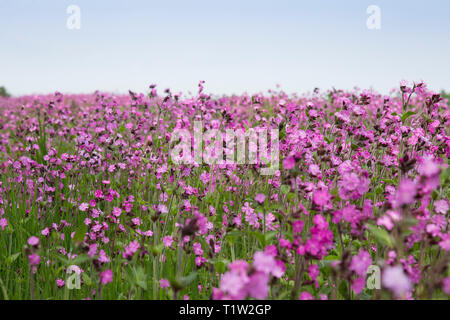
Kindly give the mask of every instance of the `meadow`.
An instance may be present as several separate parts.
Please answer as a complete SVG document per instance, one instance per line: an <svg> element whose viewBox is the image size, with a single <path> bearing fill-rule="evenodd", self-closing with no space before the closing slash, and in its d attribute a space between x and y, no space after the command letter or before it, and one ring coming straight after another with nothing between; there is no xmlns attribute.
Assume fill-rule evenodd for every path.
<svg viewBox="0 0 450 320"><path fill-rule="evenodd" d="M317 90L301 95L287 94L280 89L253 95L213 96L207 93L200 81L198 92L188 96L152 85L147 94L131 92L127 95L114 95L109 93L36 95L0 98L0 299L357 299L448 299L450 292L450 234L448 221L450 185L449 101L420 83L403 82L387 96L368 90ZM279 130L279 166L273 175L261 175L260 170L266 166L260 155L255 163L177 163L169 155L175 144L172 134L182 129L194 133L194 121L202 122L202 130L248 130L255 127ZM205 138L198 147L203 148L215 142Z"/></svg>

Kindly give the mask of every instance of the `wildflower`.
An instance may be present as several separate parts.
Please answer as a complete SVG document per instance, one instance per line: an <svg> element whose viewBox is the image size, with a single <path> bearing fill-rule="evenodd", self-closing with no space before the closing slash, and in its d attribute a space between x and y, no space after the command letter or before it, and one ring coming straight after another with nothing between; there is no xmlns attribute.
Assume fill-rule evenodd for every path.
<svg viewBox="0 0 450 320"><path fill-rule="evenodd" d="M104 198L104 194L103 194L102 190L99 189L95 191L95 197L98 198Z"/></svg>
<svg viewBox="0 0 450 320"><path fill-rule="evenodd" d="M113 278L113 274L112 270L109 269L102 272L100 278L101 276L101 283L102 285L106 285L108 283L112 282Z"/></svg>
<svg viewBox="0 0 450 320"><path fill-rule="evenodd" d="M314 300L314 298L309 292L305 291L303 291L300 295L299 300Z"/></svg>
<svg viewBox="0 0 450 320"><path fill-rule="evenodd" d="M400 183L396 193L396 206L399 207L413 203L416 193L417 188L415 183L409 179L405 179L400 182Z"/></svg>
<svg viewBox="0 0 450 320"><path fill-rule="evenodd" d="M316 190L313 195L313 202L317 205L321 207L327 206L331 198L331 196L328 192L327 190L323 189L318 189L320 190Z"/></svg>
<svg viewBox="0 0 450 320"><path fill-rule="evenodd" d="M61 279L57 279L56 282L58 288L60 288L64 286L65 285L65 281Z"/></svg>
<svg viewBox="0 0 450 320"><path fill-rule="evenodd" d="M255 201L259 203L260 204L264 203L265 199L266 198L264 194L257 194L255 197Z"/></svg>
<svg viewBox="0 0 450 320"><path fill-rule="evenodd" d="M1 218L0 221L0 226L2 230L3 232L4 230L4 229L8 224L8 222L6 218Z"/></svg>
<svg viewBox="0 0 450 320"><path fill-rule="evenodd" d="M448 295L450 295L450 277L447 277L442 280L442 287L444 292Z"/></svg>
<svg viewBox="0 0 450 320"><path fill-rule="evenodd" d="M116 217L120 217L120 216L122 212L122 210L121 209L117 207L113 207L113 209L112 214Z"/></svg>
<svg viewBox="0 0 450 320"><path fill-rule="evenodd" d="M87 210L89 207L90 206L86 203L81 203L79 206L79 210L83 212Z"/></svg>
<svg viewBox="0 0 450 320"><path fill-rule="evenodd" d="M449 205L447 200L443 199L438 201L437 200L434 204L434 207L436 212L442 214L446 214L449 209Z"/></svg>
<svg viewBox="0 0 450 320"><path fill-rule="evenodd" d="M288 157L283 160L283 168L286 170L290 170L295 166L296 162L294 158L295 157Z"/></svg>
<svg viewBox="0 0 450 320"><path fill-rule="evenodd" d="M401 297L407 292L411 290L412 286L411 282L407 275L403 272L403 267L399 265L391 267L387 267L383 272L382 277L382 285L392 291L397 297Z"/></svg>
<svg viewBox="0 0 450 320"><path fill-rule="evenodd" d="M365 276L366 273L368 268L371 264L372 260L369 253L360 249L359 254L355 256L352 257L352 260L350 266L350 270L354 271L357 275L361 277Z"/></svg>
<svg viewBox="0 0 450 320"><path fill-rule="evenodd" d="M353 280L351 287L353 291L357 294L361 293L365 287L366 283L365 278L364 276L361 276Z"/></svg>
<svg viewBox="0 0 450 320"><path fill-rule="evenodd" d="M34 253L33 253L29 255L28 256L29 262L31 266L34 266L39 264L40 262L40 256L38 254Z"/></svg>
<svg viewBox="0 0 450 320"><path fill-rule="evenodd" d="M30 246L34 246L34 247L38 246L39 242L39 238L35 237L36 236L31 236L27 241L27 242Z"/></svg>
<svg viewBox="0 0 450 320"><path fill-rule="evenodd" d="M165 247L171 247L171 246L173 242L173 238L170 236L164 236L163 239L163 243Z"/></svg>
<svg viewBox="0 0 450 320"><path fill-rule="evenodd" d="M269 279L269 275L265 273L261 272L256 272L250 276L249 281L246 288L248 290L248 294L252 297L256 299L266 299L268 295L269 289L268 283Z"/></svg>
<svg viewBox="0 0 450 320"><path fill-rule="evenodd" d="M98 246L97 244L91 244L89 248L88 254L91 259L97 252Z"/></svg>
<svg viewBox="0 0 450 320"><path fill-rule="evenodd" d="M160 284L160 286L163 290L164 289L168 288L170 284L168 280L166 279L161 279L159 280Z"/></svg>
<svg viewBox="0 0 450 320"><path fill-rule="evenodd" d="M270 255L267 255L265 252L259 251L254 254L254 266L257 270L267 274L269 274L273 272L277 266L274 257Z"/></svg>

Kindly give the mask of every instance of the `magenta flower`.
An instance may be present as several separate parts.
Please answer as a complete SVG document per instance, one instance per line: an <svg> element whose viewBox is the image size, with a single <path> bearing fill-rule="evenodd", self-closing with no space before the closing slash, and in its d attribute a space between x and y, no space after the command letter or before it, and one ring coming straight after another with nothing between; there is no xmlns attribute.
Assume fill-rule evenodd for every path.
<svg viewBox="0 0 450 320"><path fill-rule="evenodd" d="M269 255L262 251L259 251L254 254L254 262L253 264L256 269L257 270L267 274L273 273L277 266L276 262L273 256Z"/></svg>
<svg viewBox="0 0 450 320"><path fill-rule="evenodd" d="M442 286L443 290L446 294L450 296L450 277L447 277L442 280Z"/></svg>
<svg viewBox="0 0 450 320"><path fill-rule="evenodd" d="M371 264L372 260L369 253L360 249L359 254L355 256L353 256L351 262L350 266L350 270L354 271L358 276L363 277L364 277L366 273L368 268Z"/></svg>
<svg viewBox="0 0 450 320"><path fill-rule="evenodd" d="M121 209L117 207L113 207L113 209L112 213L115 217L119 217L121 215L122 211Z"/></svg>
<svg viewBox="0 0 450 320"><path fill-rule="evenodd" d="M255 201L259 203L260 204L264 203L265 199L266 198L264 194L257 194L255 197Z"/></svg>
<svg viewBox="0 0 450 320"><path fill-rule="evenodd" d="M101 281L102 285L106 285L108 283L112 282L113 278L113 274L112 270L109 269L104 271L101 274Z"/></svg>
<svg viewBox="0 0 450 320"><path fill-rule="evenodd" d="M173 242L173 238L170 236L164 236L163 239L163 243L165 247L171 247L171 246Z"/></svg>
<svg viewBox="0 0 450 320"><path fill-rule="evenodd" d="M359 277L354 280L353 281L351 287L353 291L357 294L359 294L362 292L365 287L366 283L365 277L364 276L360 276L362 277Z"/></svg>
<svg viewBox="0 0 450 320"><path fill-rule="evenodd" d="M293 168L295 166L296 162L294 158L294 157L289 156L291 157L288 157L283 160L283 167L285 170L289 170Z"/></svg>
<svg viewBox="0 0 450 320"><path fill-rule="evenodd" d="M410 280L403 270L402 266L398 265L393 267L386 267L382 274L382 285L392 291L396 296L400 298L412 289L412 284Z"/></svg>
<svg viewBox="0 0 450 320"><path fill-rule="evenodd" d="M40 262L40 256L38 254L34 253L33 253L28 256L28 257L30 265L33 266L38 265Z"/></svg>
<svg viewBox="0 0 450 320"><path fill-rule="evenodd" d="M84 212L85 211L89 208L89 207L88 203L81 203L79 206L79 210Z"/></svg>
<svg viewBox="0 0 450 320"><path fill-rule="evenodd" d="M438 201L437 200L434 204L434 207L437 213L444 214L446 214L449 209L449 205L447 200L443 199Z"/></svg>
<svg viewBox="0 0 450 320"><path fill-rule="evenodd" d="M300 295L299 300L314 300L314 298L309 292L305 291L302 291Z"/></svg>
<svg viewBox="0 0 450 320"><path fill-rule="evenodd" d="M163 290L164 289L168 288L170 284L168 280L166 279L161 279L159 280L160 284L160 286Z"/></svg>
<svg viewBox="0 0 450 320"><path fill-rule="evenodd" d="M316 190L313 195L313 202L317 205L321 207L327 206L331 198L331 196L328 192L327 190L323 189L318 189L320 190Z"/></svg>
<svg viewBox="0 0 450 320"><path fill-rule="evenodd" d="M250 280L249 280L248 276L244 273L233 271L225 273L222 277L220 281L220 289L224 292L229 293L232 297L244 299L246 295L245 287Z"/></svg>
<svg viewBox="0 0 450 320"><path fill-rule="evenodd" d="M60 288L64 286L65 285L65 281L61 279L57 279L56 282L58 288Z"/></svg>
<svg viewBox="0 0 450 320"><path fill-rule="evenodd" d="M7 219L5 218L1 218L0 221L0 226L3 232L4 228L8 225Z"/></svg>
<svg viewBox="0 0 450 320"><path fill-rule="evenodd" d="M400 182L396 194L396 206L399 207L413 203L416 200L414 200L416 193L417 188L415 183L411 180L409 179L405 179Z"/></svg>
<svg viewBox="0 0 450 320"><path fill-rule="evenodd" d="M269 291L268 280L269 282L269 275L265 273L259 272L252 274L249 279L249 283L247 285L246 289L248 290L248 294L252 297L256 299L266 299L268 295Z"/></svg>
<svg viewBox="0 0 450 320"><path fill-rule="evenodd" d="M31 246L32 246L36 247L39 243L39 238L35 237L36 236L31 236L27 241L27 243Z"/></svg>

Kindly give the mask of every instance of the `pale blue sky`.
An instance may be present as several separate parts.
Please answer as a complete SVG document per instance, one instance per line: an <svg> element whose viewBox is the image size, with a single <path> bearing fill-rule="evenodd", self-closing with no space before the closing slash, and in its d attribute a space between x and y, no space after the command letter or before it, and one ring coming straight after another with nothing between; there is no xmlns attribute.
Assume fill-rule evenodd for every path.
<svg viewBox="0 0 450 320"><path fill-rule="evenodd" d="M450 0L417 1L413 0L319 0L315 1L251 0L166 0L162 1L114 0L105 1L85 0L0 0L0 83L14 94L47 93L57 90L64 92L92 92L96 89L119 93L129 89L146 92L149 84L156 83L160 90L169 87L175 91L197 90L198 80L206 80L206 91L218 94L266 91L278 84L287 92L305 92L317 87L328 89L332 87L350 89L354 86L365 88L371 87L386 92L402 80L426 80L434 90L450 89ZM381 7L381 30L369 30L366 26L366 8L373 4ZM81 7L81 30L70 30L66 28L67 8L71 3Z"/></svg>

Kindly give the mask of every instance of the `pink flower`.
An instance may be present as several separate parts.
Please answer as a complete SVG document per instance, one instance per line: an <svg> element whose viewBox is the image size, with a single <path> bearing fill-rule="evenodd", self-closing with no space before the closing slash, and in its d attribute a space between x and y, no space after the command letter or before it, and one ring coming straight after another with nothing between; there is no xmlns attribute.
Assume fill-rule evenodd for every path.
<svg viewBox="0 0 450 320"><path fill-rule="evenodd" d="M413 288L410 280L403 270L403 267L399 265L391 267L389 266L384 269L382 276L382 282L383 286L387 288L393 292L397 297L401 297Z"/></svg>
<svg viewBox="0 0 450 320"><path fill-rule="evenodd" d="M264 194L257 194L255 197L255 201L259 203L260 204L264 203L265 199L266 198Z"/></svg>
<svg viewBox="0 0 450 320"><path fill-rule="evenodd" d="M113 209L112 213L114 216L119 217L121 215L122 211L121 209L117 207L113 207Z"/></svg>
<svg viewBox="0 0 450 320"><path fill-rule="evenodd" d="M304 222L301 220L297 220L292 223L293 231L295 233L300 233L302 230L304 226Z"/></svg>
<svg viewBox="0 0 450 320"><path fill-rule="evenodd" d="M136 241L132 241L129 245L125 247L125 249L123 253L123 257L125 258L129 258L133 256L136 251L140 248L140 246L139 242L135 240Z"/></svg>
<svg viewBox="0 0 450 320"><path fill-rule="evenodd" d="M88 203L81 203L79 206L79 210L83 212L87 210L89 207Z"/></svg>
<svg viewBox="0 0 450 320"><path fill-rule="evenodd" d="M300 295L299 300L314 300L314 298L309 292L303 291Z"/></svg>
<svg viewBox="0 0 450 320"><path fill-rule="evenodd" d="M35 237L36 236L32 236L28 239L27 243L31 246L32 246L36 247L39 243L39 238Z"/></svg>
<svg viewBox="0 0 450 320"><path fill-rule="evenodd" d="M4 228L8 225L7 219L5 218L1 218L0 221L0 226L3 232Z"/></svg>
<svg viewBox="0 0 450 320"><path fill-rule="evenodd" d="M352 260L350 266L350 270L354 271L358 276L363 277L364 277L366 273L368 268L371 264L372 260L369 253L360 249L359 254L355 256L352 257Z"/></svg>
<svg viewBox="0 0 450 320"><path fill-rule="evenodd" d="M89 248L88 253L88 254L91 259L97 252L98 248L98 244L91 244Z"/></svg>
<svg viewBox="0 0 450 320"><path fill-rule="evenodd" d="M252 297L258 299L266 299L268 295L269 289L268 283L269 279L269 275L265 273L260 272L256 272L250 276L249 281L246 288L248 290L248 294Z"/></svg>
<svg viewBox="0 0 450 320"><path fill-rule="evenodd" d="M47 236L48 235L50 231L48 227L47 227L41 231L41 233L43 236Z"/></svg>
<svg viewBox="0 0 450 320"><path fill-rule="evenodd" d="M28 256L28 257L30 265L35 266L33 265L38 265L40 262L40 256L35 253L33 253Z"/></svg>
<svg viewBox="0 0 450 320"><path fill-rule="evenodd" d="M319 289L319 285L317 279L317 278L319 274L319 269L317 265L315 264L313 264L309 266L308 271L309 276L314 280L317 289L318 287Z"/></svg>
<svg viewBox="0 0 450 320"><path fill-rule="evenodd" d="M317 205L322 207L328 204L331 198L331 196L326 189L319 189L314 192L313 198L313 202Z"/></svg>
<svg viewBox="0 0 450 320"><path fill-rule="evenodd" d="M203 253L203 252L202 248L201 243L197 242L193 244L193 250L196 256L197 255L202 255Z"/></svg>
<svg viewBox="0 0 450 320"><path fill-rule="evenodd" d="M56 282L58 288L60 288L64 286L65 285L65 281L61 279L57 279Z"/></svg>
<svg viewBox="0 0 450 320"><path fill-rule="evenodd" d="M409 179L405 179L400 182L400 183L397 190L395 200L396 198L396 206L399 207L413 203L415 201L415 197L417 188L415 183L411 180Z"/></svg>
<svg viewBox="0 0 450 320"><path fill-rule="evenodd" d="M296 162L294 158L290 156L290 157L285 158L283 161L283 167L285 170L289 170L293 168L295 166Z"/></svg>
<svg viewBox="0 0 450 320"><path fill-rule="evenodd" d="M112 282L113 278L113 274L112 270L108 269L110 270L105 270L105 271L101 273L101 282L104 286L105 285L108 283Z"/></svg>
<svg viewBox="0 0 450 320"><path fill-rule="evenodd" d="M160 284L160 287L164 289L168 288L170 284L168 280L166 279L161 279L159 280Z"/></svg>
<svg viewBox="0 0 450 320"><path fill-rule="evenodd" d="M254 262L253 264L256 270L268 274L273 273L273 272L277 267L277 265L275 260L273 256L269 255L262 251L259 251L254 254Z"/></svg>
<svg viewBox="0 0 450 320"><path fill-rule="evenodd" d="M449 209L449 205L447 200L443 199L438 201L437 200L434 204L434 207L436 212L442 214L446 214Z"/></svg>
<svg viewBox="0 0 450 320"><path fill-rule="evenodd" d="M443 234L441 237L442 241L439 242L439 246L444 250L447 252L449 252L450 250L450 233L446 233L448 234Z"/></svg>
<svg viewBox="0 0 450 320"><path fill-rule="evenodd" d="M365 287L366 283L365 281L365 277L364 276L360 276L362 277L359 277L352 282L352 286L351 287L353 291L357 294L361 293Z"/></svg>
<svg viewBox="0 0 450 320"><path fill-rule="evenodd" d="M103 198L104 196L104 195L102 191L102 190L99 189L95 191L95 197L98 198Z"/></svg>
<svg viewBox="0 0 450 320"><path fill-rule="evenodd" d="M246 294L245 292L242 292L249 280L246 274L244 273L230 271L230 272L225 273L222 277L220 281L220 289L234 297L240 297L241 299L245 298Z"/></svg>
<svg viewBox="0 0 450 320"><path fill-rule="evenodd" d="M447 277L443 279L442 284L443 291L448 295L450 295L450 277Z"/></svg>
<svg viewBox="0 0 450 320"><path fill-rule="evenodd" d="M163 238L163 242L164 246L168 247L172 247L171 246L173 242L173 238L170 236L164 236Z"/></svg>
<svg viewBox="0 0 450 320"><path fill-rule="evenodd" d="M395 226L394 225L391 219L388 215L385 215L377 219L377 225L382 226L386 226L384 227L388 230L393 230L391 229Z"/></svg>
<svg viewBox="0 0 450 320"><path fill-rule="evenodd" d="M432 177L439 174L440 170L439 165L432 158L428 157L423 159L422 163L418 166L418 172L422 175L428 177Z"/></svg>
<svg viewBox="0 0 450 320"><path fill-rule="evenodd" d="M311 164L308 169L309 173L313 176L319 176L321 173L320 167L316 164Z"/></svg>

